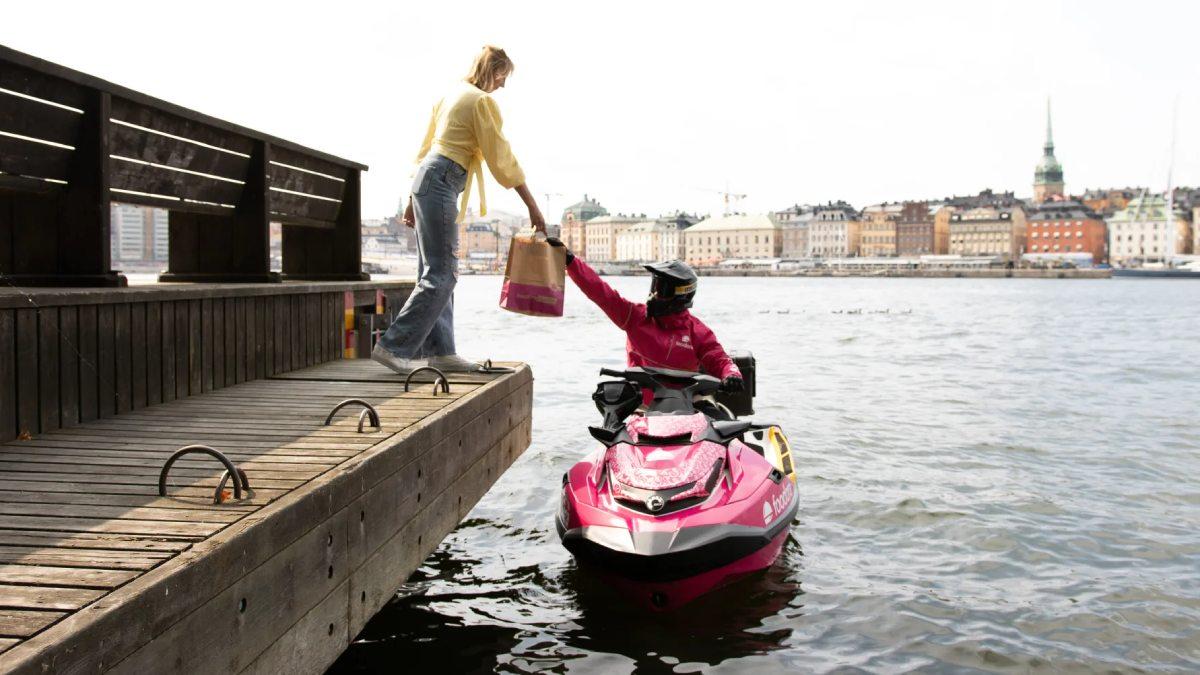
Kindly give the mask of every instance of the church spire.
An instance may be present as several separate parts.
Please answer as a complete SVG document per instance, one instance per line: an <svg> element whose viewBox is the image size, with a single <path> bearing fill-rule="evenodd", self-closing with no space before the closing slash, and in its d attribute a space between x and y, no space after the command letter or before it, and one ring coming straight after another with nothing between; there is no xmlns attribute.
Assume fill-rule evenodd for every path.
<svg viewBox="0 0 1200 675"><path fill-rule="evenodd" d="M1051 108L1051 102L1049 97L1047 97L1046 122L1046 139L1044 147L1045 153L1047 155L1053 155L1054 145L1052 135Z"/></svg>

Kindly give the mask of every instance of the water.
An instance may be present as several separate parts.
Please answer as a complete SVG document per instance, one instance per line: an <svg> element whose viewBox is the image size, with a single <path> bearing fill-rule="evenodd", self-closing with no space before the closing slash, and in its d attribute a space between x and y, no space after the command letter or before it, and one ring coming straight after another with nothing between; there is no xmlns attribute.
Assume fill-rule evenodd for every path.
<svg viewBox="0 0 1200 675"><path fill-rule="evenodd" d="M532 319L497 310L498 278L465 277L456 298L461 352L475 357L519 358L532 364L536 379L533 445L331 669L335 672L392 671L400 667L443 672L504 671L823 671L841 668L876 670L1200 670L1200 347L1200 284L1167 280L702 279L696 310L729 347L752 349L759 362L758 419L781 421L793 442L803 503L790 540L776 566L672 614L643 616L578 570L554 533L553 518L561 474L593 445L584 428L598 419L589 399L600 366L623 364L623 336L572 287L565 319ZM644 277L611 280L628 297L642 297L649 283Z"/></svg>

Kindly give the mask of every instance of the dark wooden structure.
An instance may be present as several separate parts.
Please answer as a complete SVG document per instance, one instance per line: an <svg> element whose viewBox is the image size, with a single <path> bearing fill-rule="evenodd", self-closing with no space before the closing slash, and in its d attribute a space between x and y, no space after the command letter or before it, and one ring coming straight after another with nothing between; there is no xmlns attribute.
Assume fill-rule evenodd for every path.
<svg viewBox="0 0 1200 675"><path fill-rule="evenodd" d="M110 250L110 205L114 200L169 209L169 265L162 281L273 282L281 278L269 268L269 223L282 222L283 278L313 280L366 280L361 268L360 221L360 173L365 166L189 110L67 68L0 46L0 277L13 285L122 286L125 278L112 268Z"/></svg>

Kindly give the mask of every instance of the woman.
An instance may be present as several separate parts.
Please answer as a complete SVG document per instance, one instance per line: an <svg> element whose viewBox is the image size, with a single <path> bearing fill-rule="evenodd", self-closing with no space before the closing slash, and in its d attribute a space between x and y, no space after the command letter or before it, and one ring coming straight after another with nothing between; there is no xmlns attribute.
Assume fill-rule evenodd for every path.
<svg viewBox="0 0 1200 675"><path fill-rule="evenodd" d="M467 79L434 106L426 135L418 153L410 199L404 213L405 225L416 228L418 251L418 283L399 314L372 350L372 358L402 375L425 365L452 372L476 372L483 367L456 354L453 327L453 295L457 274L458 223L466 209L472 183L478 184L481 216L487 213L481 165L484 161L499 184L516 190L527 207L533 228L545 232L545 222L525 182L524 174L501 131L502 122L498 107L489 94L503 87L514 66L503 50L487 45L476 59ZM459 192L462 196L461 207L456 204Z"/></svg>

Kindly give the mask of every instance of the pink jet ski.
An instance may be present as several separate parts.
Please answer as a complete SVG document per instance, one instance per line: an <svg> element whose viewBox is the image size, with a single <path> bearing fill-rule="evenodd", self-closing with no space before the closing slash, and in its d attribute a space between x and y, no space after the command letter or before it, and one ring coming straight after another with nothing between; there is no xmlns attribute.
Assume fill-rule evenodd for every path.
<svg viewBox="0 0 1200 675"><path fill-rule="evenodd" d="M749 392L740 407L721 405L720 381L706 374L635 367L622 371L603 369L600 374L620 379L601 382L592 398L604 417L602 426L590 427L591 434L604 445L564 474L562 499L555 522L562 541L578 562L646 606L658 610L678 607L709 591L771 565L779 554L798 509L799 499L789 445L780 427L733 419L733 413L753 413L749 403L753 390L753 357L748 357L750 372L746 382ZM641 413L644 389L653 397Z"/></svg>

